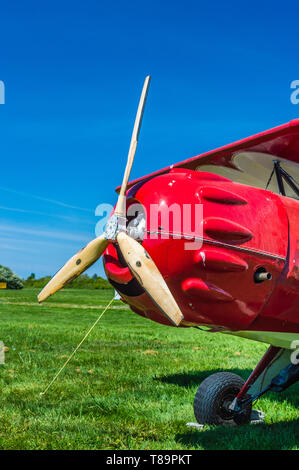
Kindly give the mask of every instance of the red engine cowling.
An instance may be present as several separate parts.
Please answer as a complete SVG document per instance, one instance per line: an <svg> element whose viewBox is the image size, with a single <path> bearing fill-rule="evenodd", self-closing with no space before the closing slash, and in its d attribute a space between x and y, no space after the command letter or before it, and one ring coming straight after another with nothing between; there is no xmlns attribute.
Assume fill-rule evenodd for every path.
<svg viewBox="0 0 299 470"><path fill-rule="evenodd" d="M173 169L167 174L161 175L134 186L127 193L128 206L137 202L143 205L146 215L146 225L142 244L150 254L164 277L184 316L183 326L204 325L235 330L256 329L279 331L283 322L285 331L298 331L298 319L294 314L282 315L283 306L276 292L289 292L299 276L299 269L292 265L293 275L289 276L290 268L289 219L294 227L299 203L267 191L239 184L211 173L181 169ZM133 311L161 323L169 324L130 273L115 244L109 244L103 258L107 277ZM257 272L271 272L271 280L256 282ZM199 224L196 220L194 208L202 205L202 216ZM292 243L292 251L299 254L299 244Z"/></svg>

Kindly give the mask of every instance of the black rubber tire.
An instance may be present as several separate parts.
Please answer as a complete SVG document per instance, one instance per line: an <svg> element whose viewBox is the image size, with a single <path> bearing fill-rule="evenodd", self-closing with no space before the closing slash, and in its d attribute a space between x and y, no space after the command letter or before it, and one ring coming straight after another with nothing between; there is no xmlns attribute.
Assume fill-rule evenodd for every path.
<svg viewBox="0 0 299 470"><path fill-rule="evenodd" d="M247 407L235 421L234 417L234 413L223 406L224 403L232 402L241 389L244 384L244 380L236 374L228 372L220 372L210 376L203 381L196 392L194 400L194 414L199 424L209 424L231 426L248 423L250 420L251 410L251 406Z"/></svg>

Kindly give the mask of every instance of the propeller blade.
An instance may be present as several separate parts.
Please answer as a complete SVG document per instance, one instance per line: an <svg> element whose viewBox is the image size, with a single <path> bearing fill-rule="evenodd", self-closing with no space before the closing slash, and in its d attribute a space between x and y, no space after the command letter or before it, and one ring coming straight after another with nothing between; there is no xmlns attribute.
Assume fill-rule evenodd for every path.
<svg viewBox="0 0 299 470"><path fill-rule="evenodd" d="M38 296L38 301L42 302L59 290L67 283L76 278L98 260L103 253L110 242L102 235L101 235L90 242L70 259L56 274L41 291Z"/></svg>
<svg viewBox="0 0 299 470"><path fill-rule="evenodd" d="M138 108L134 126L131 141L128 155L127 162L122 184L120 191L119 196L115 210L115 213L120 216L125 217L126 215L126 199L125 195L128 182L135 155L140 130L148 91L150 80L150 76L147 76L145 80Z"/></svg>
<svg viewBox="0 0 299 470"><path fill-rule="evenodd" d="M122 254L132 273L163 314L169 321L177 327L183 319L183 316L165 281L154 262L143 247L139 243L124 232L120 232L117 236L117 240Z"/></svg>

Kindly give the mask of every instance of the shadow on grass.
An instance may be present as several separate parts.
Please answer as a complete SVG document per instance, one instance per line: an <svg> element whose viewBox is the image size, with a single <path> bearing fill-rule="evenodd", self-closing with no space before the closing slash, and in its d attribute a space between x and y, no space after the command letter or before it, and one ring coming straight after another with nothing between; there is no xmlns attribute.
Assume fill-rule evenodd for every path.
<svg viewBox="0 0 299 470"><path fill-rule="evenodd" d="M192 388L200 385L202 381L214 373L228 371L236 374L241 376L245 381L253 370L246 369L233 369L225 370L219 368L219 369L199 371L193 371L157 377L154 379L164 383L175 384L183 387Z"/></svg>
<svg viewBox="0 0 299 470"><path fill-rule="evenodd" d="M252 450L256 449L263 450L278 450L298 448L299 440L299 420L292 420L290 421L270 424L266 423L254 425L255 424L235 427L227 427L217 426L199 431L188 431L183 434L177 434L174 439L183 445L194 448L203 448L206 450L213 450L217 449L222 450L230 449L239 450Z"/></svg>
<svg viewBox="0 0 299 470"><path fill-rule="evenodd" d="M204 380L212 374L219 372L223 372L223 369L213 369L215 370L196 371L192 371L184 373L156 377L155 380L160 381L166 383L177 385L181 387L192 388L200 385L203 380ZM299 382L288 388L286 391L277 393L273 392L269 392L266 396L270 399L277 402L282 402L286 400L293 406L299 408ZM229 373L230 372L234 373L240 376L245 380L248 378L252 371L253 370L247 369L229 369Z"/></svg>

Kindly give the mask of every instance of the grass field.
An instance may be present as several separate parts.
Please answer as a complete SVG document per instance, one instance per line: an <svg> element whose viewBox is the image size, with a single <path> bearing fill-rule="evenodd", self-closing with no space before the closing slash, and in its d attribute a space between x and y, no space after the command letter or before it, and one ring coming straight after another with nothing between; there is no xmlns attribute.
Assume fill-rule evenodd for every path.
<svg viewBox="0 0 299 470"><path fill-rule="evenodd" d="M5 364L0 365L1 397L0 418L0 449L299 449L298 384L279 394L271 393L261 399L256 407L266 413L265 423L232 428L207 426L200 431L186 427L186 422L195 421L193 413L193 398L199 383L211 373L227 369L246 378L255 366L266 349L266 345L219 334L203 333L194 329L176 329L156 324L134 314L121 302L115 300L114 308L108 311L78 352L45 396L39 396L98 316L102 308L113 295L111 290L95 291L69 289L57 294L41 306L36 303L36 289L25 289L21 291L0 291L0 309L1 329L0 338L8 348L5 357Z"/></svg>

